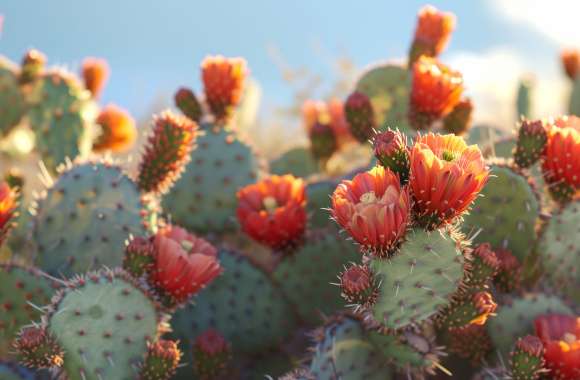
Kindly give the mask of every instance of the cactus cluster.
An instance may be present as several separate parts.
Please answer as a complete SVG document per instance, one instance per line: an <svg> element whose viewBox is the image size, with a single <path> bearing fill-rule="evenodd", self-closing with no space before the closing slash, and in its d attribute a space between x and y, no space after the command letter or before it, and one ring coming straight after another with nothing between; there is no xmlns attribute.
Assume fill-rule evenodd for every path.
<svg viewBox="0 0 580 380"><path fill-rule="evenodd" d="M113 105L98 105L111 69L104 59L84 59L78 77L61 68L46 68L46 57L37 50L28 51L19 66L0 58L0 157L16 167L2 167L0 186L0 378L8 380L190 380L249 380L266 378L286 380L443 379L580 380L580 229L580 120L577 113L580 54L563 53L564 70L574 83L569 116L533 119L531 80L521 82L515 102L519 121L514 135L492 126L470 127L476 102L463 95L469 84L460 73L441 62L439 56L449 42L456 16L429 6L420 9L407 63L382 62L368 67L343 99L307 100L301 110L309 145L294 147L267 162L241 128L236 117L249 72L244 59L209 56L200 64L201 92L183 86L174 93L175 110L155 115L135 165L115 154L128 151L140 133L129 113ZM40 158L41 187L17 170L19 165ZM9 145L13 133L22 133L34 142L26 152Z"/></svg>

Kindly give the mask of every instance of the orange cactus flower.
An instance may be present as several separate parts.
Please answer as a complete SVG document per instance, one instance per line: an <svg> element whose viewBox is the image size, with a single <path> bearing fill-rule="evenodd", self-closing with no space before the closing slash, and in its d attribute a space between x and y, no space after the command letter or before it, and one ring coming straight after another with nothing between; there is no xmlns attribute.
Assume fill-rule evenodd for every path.
<svg viewBox="0 0 580 380"><path fill-rule="evenodd" d="M542 158L542 169L544 177L549 184L552 195L558 200L565 200L571 198L580 188L580 118L573 116L564 116L548 122L547 131L547 141Z"/></svg>
<svg viewBox="0 0 580 380"><path fill-rule="evenodd" d="M185 230L176 226L172 226L158 232L154 238L154 245L156 254L154 267L151 274L152 282L162 293L170 298L173 305L185 302L221 273L222 269L217 258L217 250L208 242L189 233Z"/></svg>
<svg viewBox="0 0 580 380"><path fill-rule="evenodd" d="M110 72L109 66L106 60L95 58L87 58L83 61L81 71L85 86L91 93L94 98L98 99L100 96L108 80Z"/></svg>
<svg viewBox="0 0 580 380"><path fill-rule="evenodd" d="M426 5L419 11L417 19L417 25L415 31L414 39L411 47L410 62L414 62L420 55L436 56L444 50L450 39L451 34L455 28L456 21L455 14L448 12L443 12L430 5Z"/></svg>
<svg viewBox="0 0 580 380"><path fill-rule="evenodd" d="M331 213L336 222L346 230L354 240L360 244L364 250L381 257L388 257L398 245L404 235L410 219L410 197L407 187L402 187L397 175L388 169L378 166L367 172L358 174L351 180L345 180L337 187L332 196L331 202L332 208Z"/></svg>
<svg viewBox="0 0 580 380"><path fill-rule="evenodd" d="M202 61L201 68L206 100L209 107L217 122L223 123L228 121L232 114L234 107L238 105L241 99L245 82L248 72L245 59L239 58L228 58L221 56L208 56Z"/></svg>
<svg viewBox="0 0 580 380"><path fill-rule="evenodd" d="M274 175L264 180L247 186L239 190L237 194L238 201L237 216L243 231L255 240L274 249L282 249L292 245L300 240L305 231L307 216L305 208L306 202L305 184L303 180L290 175L278 176Z"/></svg>
<svg viewBox="0 0 580 380"><path fill-rule="evenodd" d="M451 134L447 135L436 135L431 133L418 138L411 150L410 165L411 169L410 184L416 201L415 206L421 223L429 227L436 227L450 222L465 211L471 204L487 182L489 175L489 170L486 166L481 152L476 145L468 146L462 138Z"/></svg>
<svg viewBox="0 0 580 380"><path fill-rule="evenodd" d="M413 65L412 74L412 86L410 100L409 120L416 129L428 129L432 122L437 119L446 116L460 102L463 89L463 78L461 73L452 70L435 59L423 56Z"/></svg>
<svg viewBox="0 0 580 380"><path fill-rule="evenodd" d="M12 225L11 221L16 211L17 203L17 195L15 191L11 189L9 185L5 182L0 182L0 246Z"/></svg>
<svg viewBox="0 0 580 380"><path fill-rule="evenodd" d="M112 104L103 108L97 117L96 122L101 128L101 134L97 139L93 145L93 150L97 152L101 152L109 150L115 152L123 152L129 150L133 145L137 137L137 131L135 121L128 112Z"/></svg>
<svg viewBox="0 0 580 380"><path fill-rule="evenodd" d="M570 79L574 81L580 69L580 49L566 49L562 51L561 56L562 65L565 73Z"/></svg>
<svg viewBox="0 0 580 380"><path fill-rule="evenodd" d="M557 380L576 380L580 378L580 317L556 314L542 315L535 320L535 327L536 333L544 345L544 353L545 365L550 371L550 378Z"/></svg>

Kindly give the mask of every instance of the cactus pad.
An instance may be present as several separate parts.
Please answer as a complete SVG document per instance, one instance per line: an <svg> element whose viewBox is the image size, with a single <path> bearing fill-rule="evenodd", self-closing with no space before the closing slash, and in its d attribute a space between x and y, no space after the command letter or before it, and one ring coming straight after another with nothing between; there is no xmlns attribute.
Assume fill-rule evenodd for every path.
<svg viewBox="0 0 580 380"><path fill-rule="evenodd" d="M135 183L123 173L119 167L104 163L86 163L74 166L63 172L55 183L49 188L45 197L39 200L34 219L33 234L37 252L37 263L44 270L55 275L68 275L79 273L105 265L112 267L121 265L125 240L132 234L138 236L146 234L145 215L148 215L145 205Z"/></svg>
<svg viewBox="0 0 580 380"><path fill-rule="evenodd" d="M534 190L527 178L507 166L500 164L492 164L491 169L491 177L480 194L484 195L476 200L469 214L464 217L463 231L467 234L482 230L475 238L473 242L478 244L489 242L493 248L501 248L508 249L522 262L529 252L536 237L535 227L540 211L540 206Z"/></svg>
<svg viewBox="0 0 580 380"><path fill-rule="evenodd" d="M0 379L5 380L49 380L50 378L49 374L46 371L38 372L28 369L16 363L0 360Z"/></svg>
<svg viewBox="0 0 580 380"><path fill-rule="evenodd" d="M330 218L330 214L328 210L330 207L330 198L336 187L337 183L333 181L317 181L308 183L306 188L307 198L307 209L309 216L309 228L322 228L330 226L334 227L334 223Z"/></svg>
<svg viewBox="0 0 580 380"><path fill-rule="evenodd" d="M172 217L175 222L198 233L219 232L233 228L235 219L235 210L237 205L236 194L238 189L256 181L259 174L258 158L253 153L250 147L238 139L235 134L224 129L217 129L210 125L201 125L206 134L198 137L197 142L198 147L191 154L191 160L186 169L171 191L163 198L163 207Z"/></svg>
<svg viewBox="0 0 580 380"><path fill-rule="evenodd" d="M500 306L495 317L489 319L486 325L494 346L506 358L510 351L515 340L527 334L534 334L533 322L536 317L542 314L558 313L563 314L572 314L572 312L559 298L542 294L527 294L519 298L514 299L507 303Z"/></svg>
<svg viewBox="0 0 580 380"><path fill-rule="evenodd" d="M382 128L387 127L397 127L403 132L408 132L411 130L407 121L408 107L411 85L411 76L409 72L405 67L393 64L382 64L371 68L364 73L356 85L356 90L363 93L369 97L373 106L375 118L375 125Z"/></svg>
<svg viewBox="0 0 580 380"><path fill-rule="evenodd" d="M172 320L174 338L180 340L186 357L194 339L209 328L217 329L231 344L233 352L248 354L255 353L270 347L276 346L292 331L295 321L289 305L278 288L275 287L267 276L247 259L236 252L221 250L219 254L220 263L225 272L208 285L191 304L176 312Z"/></svg>
<svg viewBox="0 0 580 380"><path fill-rule="evenodd" d="M273 274L273 279L277 282L288 299L293 303L298 314L301 318L309 323L313 324L321 321L321 315L328 315L344 308L346 304L340 295L339 288L330 283L337 283L337 275L349 262L360 261L361 255L355 245L350 242L339 239L334 235L321 232L321 236L311 236L301 248L283 259Z"/></svg>
<svg viewBox="0 0 580 380"><path fill-rule="evenodd" d="M10 264L0 264L0 357L4 357L11 348L10 345L20 329L22 327L39 318L42 314L33 305L40 307L44 306L50 302L54 288L52 282L41 276L38 270Z"/></svg>
<svg viewBox="0 0 580 380"><path fill-rule="evenodd" d="M577 76L573 84L573 88L570 96L569 103L569 114L579 116L580 118L580 76Z"/></svg>
<svg viewBox="0 0 580 380"><path fill-rule="evenodd" d="M371 260L370 269L381 283L377 301L369 310L374 320L385 327L392 329L401 329L413 323L419 323L435 315L443 306L447 305L451 297L458 289L463 279L464 269L464 258L460 238L457 234L443 230L430 233L422 230L415 230L407 233L406 239L395 256L389 260L376 258Z"/></svg>
<svg viewBox="0 0 580 380"><path fill-rule="evenodd" d="M580 303L580 278L578 275L578 268L580 268L580 199L569 203L555 213L544 228L539 240L537 252L541 255L545 278L549 284L556 288L576 303Z"/></svg>
<svg viewBox="0 0 580 380"><path fill-rule="evenodd" d="M18 74L17 67L11 62L0 56L0 137L5 135L15 126L19 123L26 110L26 106L24 97L20 89L18 81Z"/></svg>
<svg viewBox="0 0 580 380"><path fill-rule="evenodd" d="M47 329L51 332L65 352L62 370L70 380L95 380L108 379L131 380L137 377L138 367L147 352L147 342L156 340L158 332L158 323L162 321L156 305L141 289L137 287L126 273L119 270L115 272L102 270L74 280L53 300L50 311L43 319Z"/></svg>
<svg viewBox="0 0 580 380"><path fill-rule="evenodd" d="M369 342L364 329L357 320L346 317L337 317L325 325L317 334L317 343L310 367L310 371L316 380L348 379L385 380L391 379L391 375L386 362L379 351Z"/></svg>
<svg viewBox="0 0 580 380"><path fill-rule="evenodd" d="M297 147L286 152L270 163L270 173L278 175L291 174L297 177L301 177L305 178L318 172L319 166L317 162L312 155L309 149L304 147Z"/></svg>
<svg viewBox="0 0 580 380"><path fill-rule="evenodd" d="M67 157L73 159L79 156L85 156L90 152L94 133L91 128L97 109L90 99L90 93L84 89L76 77L64 71L53 70L47 72L33 82L31 89L27 94L27 99L30 105L28 115L31 127L36 135L36 146L47 168L53 172Z"/></svg>

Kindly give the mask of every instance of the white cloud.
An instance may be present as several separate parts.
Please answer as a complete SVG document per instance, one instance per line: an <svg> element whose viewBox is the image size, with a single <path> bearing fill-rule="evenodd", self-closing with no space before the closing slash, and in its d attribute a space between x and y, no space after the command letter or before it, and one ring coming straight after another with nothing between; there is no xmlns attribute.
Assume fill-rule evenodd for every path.
<svg viewBox="0 0 580 380"><path fill-rule="evenodd" d="M444 61L451 67L462 72L464 77L467 95L472 98L475 105L474 118L475 123L489 123L505 129L511 129L517 119L515 103L519 79L528 73L529 69L525 60L513 50L503 47L496 47L483 52L474 52L462 51L450 54ZM564 108L565 100L565 81L557 73L541 72L534 76L534 91L532 97L532 117L543 117L560 114Z"/></svg>
<svg viewBox="0 0 580 380"><path fill-rule="evenodd" d="M565 46L576 46L580 45L580 29L578 26L578 17L580 14L580 1L574 0L488 0L493 9L499 14L517 23L525 25L541 33L560 45Z"/></svg>

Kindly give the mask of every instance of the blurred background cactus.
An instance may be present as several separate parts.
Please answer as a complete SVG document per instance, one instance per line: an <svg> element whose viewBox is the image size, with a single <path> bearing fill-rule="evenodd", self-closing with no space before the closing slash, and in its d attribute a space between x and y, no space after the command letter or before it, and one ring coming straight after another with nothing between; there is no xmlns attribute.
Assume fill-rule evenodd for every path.
<svg viewBox="0 0 580 380"><path fill-rule="evenodd" d="M104 50L80 51L77 42L53 44L34 28L20 29L21 6L7 5L1 43L8 42L0 60L0 373L2 379L121 380L222 379L455 379L580 380L580 222L580 57L577 34L538 27L523 37L491 29L480 39L474 39L474 25L495 25L517 30L505 20L528 22L540 11L547 21L579 10L573 4L526 8L489 1L481 4L401 4L392 23L372 22L384 7L330 6L320 19L320 4L282 5L260 12L304 16L304 27L258 54L253 49L264 39L242 27L234 39L231 31L249 10L230 4L218 33L186 41L176 49L174 39L151 49L165 33L185 34L179 21L190 5L144 6L143 16L159 18L172 9L171 22L147 43L147 59L139 58L142 36L123 23L124 37L135 39L127 57ZM339 21L362 17L345 41L357 40L352 53L328 54L320 45L309 51L301 42L313 16L337 38ZM304 63L288 53L295 42L309 56ZM499 35L518 49L498 50L491 41ZM265 17L261 30L276 30L280 17ZM523 64L529 42L542 57ZM109 14L111 28L127 10L121 3L117 14ZM222 55L216 54L224 31L228 33ZM359 41L381 40L389 42L378 47ZM212 18L202 17L188 35ZM221 2L202 5L209 13ZM53 64L61 60L80 63L67 66ZM23 50L32 40L39 49ZM95 18L103 10L89 7ZM468 50L473 39L478 53ZM102 30L99 23L87 36ZM77 13L76 5L62 11Z"/></svg>

